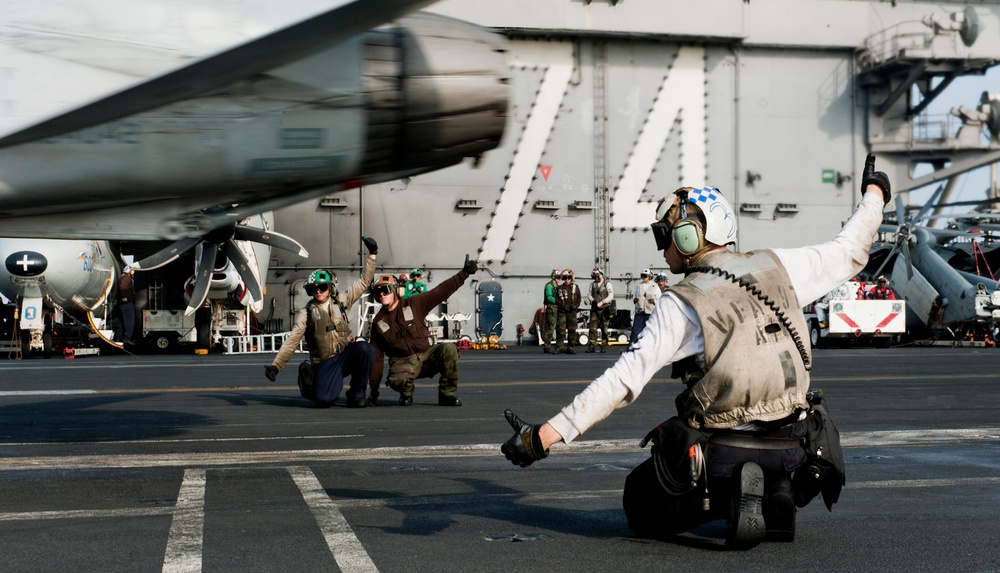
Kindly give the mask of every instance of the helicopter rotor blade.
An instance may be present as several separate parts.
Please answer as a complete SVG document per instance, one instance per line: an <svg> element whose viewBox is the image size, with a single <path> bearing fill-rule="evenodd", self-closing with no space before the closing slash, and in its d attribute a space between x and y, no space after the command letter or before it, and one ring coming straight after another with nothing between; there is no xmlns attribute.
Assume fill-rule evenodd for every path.
<svg viewBox="0 0 1000 573"><path fill-rule="evenodd" d="M909 242L904 240L902 243L902 255L905 259L907 264L906 270L908 279L913 279L913 266L911 257L911 253L909 247Z"/></svg>
<svg viewBox="0 0 1000 573"><path fill-rule="evenodd" d="M878 268L874 273L876 277L881 275L883 270L888 262L899 249L898 244L893 246L893 247L886 256L881 264Z"/></svg>
<svg viewBox="0 0 1000 573"><path fill-rule="evenodd" d="M932 209L936 207L936 203L940 198L945 188L945 184L940 184L929 199L913 217L913 221L916 222L924 220Z"/></svg>

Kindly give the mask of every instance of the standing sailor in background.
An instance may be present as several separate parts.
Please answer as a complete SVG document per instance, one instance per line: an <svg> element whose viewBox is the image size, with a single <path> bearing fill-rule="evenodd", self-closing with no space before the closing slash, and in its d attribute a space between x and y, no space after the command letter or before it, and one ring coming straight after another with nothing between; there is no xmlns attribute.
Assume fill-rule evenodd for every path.
<svg viewBox="0 0 1000 573"><path fill-rule="evenodd" d="M591 275L594 282L590 285L589 294L591 308L589 321L588 342L588 348L586 352L593 353L598 345L597 335L599 329L601 334L600 352L605 352L609 343L609 335L608 331L614 294L611 284L605 280L602 270L594 268Z"/></svg>

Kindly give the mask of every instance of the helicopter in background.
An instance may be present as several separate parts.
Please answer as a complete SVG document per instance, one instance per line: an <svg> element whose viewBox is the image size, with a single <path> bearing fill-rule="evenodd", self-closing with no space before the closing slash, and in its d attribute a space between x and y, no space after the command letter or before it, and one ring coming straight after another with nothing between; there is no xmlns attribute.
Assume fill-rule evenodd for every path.
<svg viewBox="0 0 1000 573"><path fill-rule="evenodd" d="M895 211L879 229L879 236L873 245L869 262L862 274L873 277L883 274L886 268L890 268L891 285L898 297L907 301L907 321L910 337L961 340L982 340L992 346L997 336L1000 317L1000 294L997 281L992 273L1000 253L996 251L995 231L1000 231L1000 224L976 223L976 213L950 220L947 228L936 228L919 224L927 219L932 209L941 207L937 203L944 189L942 184L927 203L908 217L902 198L896 196Z"/></svg>

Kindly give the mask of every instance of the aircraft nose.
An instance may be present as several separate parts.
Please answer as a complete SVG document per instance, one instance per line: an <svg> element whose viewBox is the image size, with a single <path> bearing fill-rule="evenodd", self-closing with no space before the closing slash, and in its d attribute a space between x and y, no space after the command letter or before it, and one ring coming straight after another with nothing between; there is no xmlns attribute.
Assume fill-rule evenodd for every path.
<svg viewBox="0 0 1000 573"><path fill-rule="evenodd" d="M47 259L42 255L36 252L30 251L19 251L11 254L5 259L5 267L7 271L11 276L26 277L33 277L41 274L47 269Z"/></svg>

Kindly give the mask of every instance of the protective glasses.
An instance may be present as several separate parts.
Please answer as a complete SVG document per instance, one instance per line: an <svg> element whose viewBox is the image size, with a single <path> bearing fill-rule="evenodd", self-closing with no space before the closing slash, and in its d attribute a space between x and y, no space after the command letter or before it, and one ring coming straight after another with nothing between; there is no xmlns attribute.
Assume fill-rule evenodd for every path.
<svg viewBox="0 0 1000 573"><path fill-rule="evenodd" d="M657 249L661 251L669 249L673 240L672 233L673 229L669 224L664 221L657 221L649 225L653 234ZM687 192L677 194L680 198L678 205L678 210L679 214L677 221L687 219Z"/></svg>
<svg viewBox="0 0 1000 573"><path fill-rule="evenodd" d="M305 287L307 294L312 295L316 293L322 293L326 292L330 289L330 285L325 283L321 283L319 284L307 284Z"/></svg>
<svg viewBox="0 0 1000 573"><path fill-rule="evenodd" d="M670 248L672 241L672 231L670 227L666 222L658 221L651 224L650 227L658 250L662 251Z"/></svg>
<svg viewBox="0 0 1000 573"><path fill-rule="evenodd" d="M573 276L569 275L562 275L561 279L564 280L571 280Z"/></svg>
<svg viewBox="0 0 1000 573"><path fill-rule="evenodd" d="M374 291L377 295L381 296L391 294L393 291L393 287L390 285L380 285L375 287Z"/></svg>

